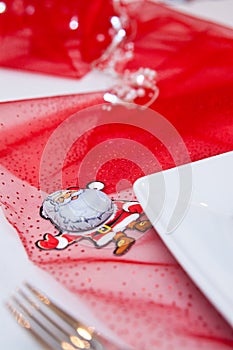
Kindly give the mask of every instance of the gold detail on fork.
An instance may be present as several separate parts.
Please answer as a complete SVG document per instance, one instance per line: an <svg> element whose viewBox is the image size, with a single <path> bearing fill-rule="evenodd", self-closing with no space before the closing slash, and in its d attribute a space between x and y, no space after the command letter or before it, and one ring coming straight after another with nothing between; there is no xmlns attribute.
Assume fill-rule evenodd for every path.
<svg viewBox="0 0 233 350"><path fill-rule="evenodd" d="M83 338L89 341L92 339L92 335L90 331L91 330L88 330L82 327L79 327L76 329L79 335Z"/></svg>
<svg viewBox="0 0 233 350"><path fill-rule="evenodd" d="M48 349L48 345L50 350L51 350L51 348L48 342L36 331L32 328L31 323L27 320L25 316L11 305L12 304L6 303L6 305L8 309L16 320L20 326L21 326L29 331L36 340L47 349Z"/></svg>
<svg viewBox="0 0 233 350"><path fill-rule="evenodd" d="M25 286L37 297L40 301L47 305L50 305L50 300L47 298L49 297L47 297L32 286L29 283L25 282Z"/></svg>
<svg viewBox="0 0 233 350"><path fill-rule="evenodd" d="M61 345L62 349L65 350L77 350L77 348L74 348L71 344L66 342L62 342Z"/></svg>
<svg viewBox="0 0 233 350"><path fill-rule="evenodd" d="M46 296L39 291L33 287L27 282L25 282L25 286L43 303L47 306L72 327L74 328L81 337L82 338L87 341L91 341L92 339L92 333L94 332L94 328L90 327L85 327L79 322L66 312L59 307ZM74 345L78 344L76 342L76 344L71 340ZM88 349L87 344L84 348ZM74 337L72 338L75 342L76 341Z"/></svg>
<svg viewBox="0 0 233 350"><path fill-rule="evenodd" d="M31 326L30 323L26 320L22 313L18 312L11 304L7 303L7 307L18 323L23 327L28 329L32 327Z"/></svg>
<svg viewBox="0 0 233 350"><path fill-rule="evenodd" d="M17 296L12 296L12 300L13 304L7 302L7 307L19 324L26 329L28 329L35 338L49 350L76 350L78 349L101 350L105 349L93 327L88 327L83 324L65 311L38 290L25 281L23 289L17 289Z"/></svg>
<svg viewBox="0 0 233 350"><path fill-rule="evenodd" d="M90 349L90 345L88 341L83 340L76 336L71 336L70 339L73 344L77 347L81 349Z"/></svg>
<svg viewBox="0 0 233 350"><path fill-rule="evenodd" d="M81 324L70 315L59 307L46 296L39 291L33 287L27 282L25 282L25 286L44 304L46 305L60 317L69 324L76 329L76 327L80 325Z"/></svg>

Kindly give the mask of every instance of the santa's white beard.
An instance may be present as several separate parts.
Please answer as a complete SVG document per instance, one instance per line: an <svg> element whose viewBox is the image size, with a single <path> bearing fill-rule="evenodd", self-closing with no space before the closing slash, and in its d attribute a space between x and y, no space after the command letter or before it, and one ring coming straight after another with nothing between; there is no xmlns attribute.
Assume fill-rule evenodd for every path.
<svg viewBox="0 0 233 350"><path fill-rule="evenodd" d="M62 231L74 232L78 233L79 232L88 231L99 226L105 222L113 213L114 209L111 199L107 195L102 192L89 189L85 189L78 197L78 199L68 201L64 204L60 204L52 200L51 196L48 197L43 204L43 209L42 214L47 218L51 220L53 224L55 224L58 229Z"/></svg>

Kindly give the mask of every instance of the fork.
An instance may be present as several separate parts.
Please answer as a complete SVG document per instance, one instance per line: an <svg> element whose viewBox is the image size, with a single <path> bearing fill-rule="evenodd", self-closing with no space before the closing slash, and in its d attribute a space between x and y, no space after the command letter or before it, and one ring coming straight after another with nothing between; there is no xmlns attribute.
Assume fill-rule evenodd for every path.
<svg viewBox="0 0 233 350"><path fill-rule="evenodd" d="M6 305L8 309L15 318L18 323L35 337L46 349L51 350L59 349L66 350L88 349L91 350L107 350L99 336L93 327L88 327L62 309L46 295L27 282L25 282L23 288L17 290L17 295L13 295Z"/></svg>

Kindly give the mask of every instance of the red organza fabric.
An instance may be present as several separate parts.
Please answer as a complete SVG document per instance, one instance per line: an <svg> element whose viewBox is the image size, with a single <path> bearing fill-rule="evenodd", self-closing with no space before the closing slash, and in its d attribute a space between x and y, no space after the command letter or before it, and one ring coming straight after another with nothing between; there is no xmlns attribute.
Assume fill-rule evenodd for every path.
<svg viewBox="0 0 233 350"><path fill-rule="evenodd" d="M117 15L111 0L88 0L84 1L62 0L42 0L38 2L37 0L4 0L5 10L0 16L0 44L1 48L0 59L0 66L22 69L45 73L79 78L88 72L91 68L91 63L102 55L112 40L111 30L112 26L110 20L112 16Z"/></svg>
<svg viewBox="0 0 233 350"><path fill-rule="evenodd" d="M144 174L174 166L174 162L165 146L149 132L134 126L132 121L127 125L112 124L96 125L95 115L85 108L103 103L103 93L56 97L0 104L1 130L1 202L7 218L17 230L30 259L53 276L87 303L102 321L134 349L212 349L229 349L233 347L233 337L232 330L196 287L167 250L154 230L150 229L138 239L133 247L124 256L115 256L110 246L100 250L79 241L63 250L39 250L34 243L42 239L46 231L55 236L58 231L38 214L42 202L41 179L43 184L42 190L50 192L56 190L60 180L57 176L59 169L62 174L62 183L65 187L86 185L77 182L77 177L84 160L93 150L104 144L106 152L112 154L112 158L102 162L100 167L95 163L96 179L105 182L107 194L115 196L117 192L121 199L135 199L131 189L128 185ZM151 108L164 116L179 133L185 143L192 161L233 150L233 108L232 99L233 77L232 62L233 30L187 16L162 6L146 2L139 13L134 13L133 3L129 9L138 22L138 32L135 41L135 57L128 67L136 69L143 65L158 70L160 95ZM132 139L151 152L158 161L155 166L143 167L143 151L137 161L133 157L133 149L128 148L131 155L116 159L110 142L123 139L124 150ZM69 122L76 111L88 111L75 114L77 126L86 125L85 131L67 148L67 141L73 134L69 129ZM46 152L54 135L54 144L57 148L57 153ZM127 181L118 193L116 186L121 178ZM64 147L68 150L61 165L59 155ZM61 125L66 125L65 133L56 134ZM178 157L179 164L188 160L181 153ZM173 155L179 151L179 144L173 146Z"/></svg>

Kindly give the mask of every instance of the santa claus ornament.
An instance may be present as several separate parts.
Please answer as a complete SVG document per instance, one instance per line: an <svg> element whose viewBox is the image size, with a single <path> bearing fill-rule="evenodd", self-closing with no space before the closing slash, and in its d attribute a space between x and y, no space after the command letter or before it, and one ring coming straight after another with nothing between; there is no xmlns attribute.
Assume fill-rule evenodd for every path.
<svg viewBox="0 0 233 350"><path fill-rule="evenodd" d="M63 190L59 190L49 195L43 202L40 211L42 217L49 220L57 229L60 232L54 236L48 233L44 235L43 239L36 242L37 247L43 250L64 249L74 243L81 242L89 243L94 247L99 249L109 246L113 247L113 255L120 256L128 252L137 239L151 227L150 221L146 218L140 205L137 201L113 200L103 192L104 186L102 182L96 181L88 184L85 189L80 189L73 187ZM137 233L142 233L139 237Z"/></svg>

